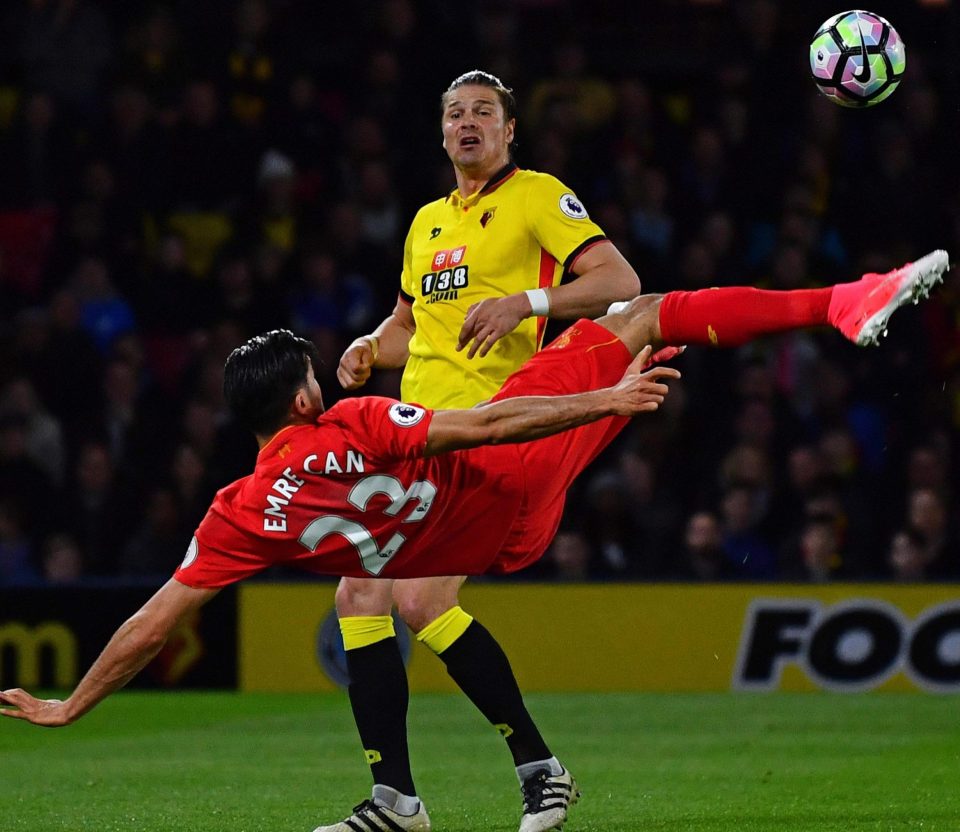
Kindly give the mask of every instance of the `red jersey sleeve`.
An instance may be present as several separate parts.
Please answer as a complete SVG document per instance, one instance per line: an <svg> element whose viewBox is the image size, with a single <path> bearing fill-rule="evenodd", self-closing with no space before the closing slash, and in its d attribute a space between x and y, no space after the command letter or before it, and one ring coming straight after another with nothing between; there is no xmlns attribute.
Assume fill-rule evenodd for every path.
<svg viewBox="0 0 960 832"><path fill-rule="evenodd" d="M372 463L380 465L401 461L411 461L421 459L425 450L429 426L434 412L414 404L403 403L390 398L370 396L344 399L325 412L317 423L338 427Z"/></svg>
<svg viewBox="0 0 960 832"><path fill-rule="evenodd" d="M253 576L269 567L273 562L254 535L244 528L242 518L238 517L234 504L242 504L242 498L236 499L249 477L230 485L218 492L189 545L186 555L173 577L181 583L196 588L217 589Z"/></svg>

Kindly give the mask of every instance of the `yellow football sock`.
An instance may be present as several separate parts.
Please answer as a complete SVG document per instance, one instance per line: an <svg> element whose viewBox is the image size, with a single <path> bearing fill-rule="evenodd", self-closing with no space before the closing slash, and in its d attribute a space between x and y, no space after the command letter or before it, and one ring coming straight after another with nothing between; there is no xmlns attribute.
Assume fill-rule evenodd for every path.
<svg viewBox="0 0 960 832"><path fill-rule="evenodd" d="M438 655L442 653L461 637L474 619L459 606L454 606L436 619L416 634L417 640L423 643Z"/></svg>
<svg viewBox="0 0 960 832"><path fill-rule="evenodd" d="M395 631L392 616L349 616L340 618L339 623L345 650L355 650L395 636Z"/></svg>

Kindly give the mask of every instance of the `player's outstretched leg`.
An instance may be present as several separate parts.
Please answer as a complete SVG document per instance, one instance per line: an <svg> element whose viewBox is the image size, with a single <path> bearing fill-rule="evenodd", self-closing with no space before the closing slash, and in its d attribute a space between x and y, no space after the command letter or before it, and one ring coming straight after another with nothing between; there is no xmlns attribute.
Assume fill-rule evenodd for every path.
<svg viewBox="0 0 960 832"><path fill-rule="evenodd" d="M541 768L522 777L521 789L524 805L524 810L518 832L549 832L553 830L561 830L566 819L569 806L577 802L581 795L578 785L570 772L561 767L558 774Z"/></svg>
<svg viewBox="0 0 960 832"><path fill-rule="evenodd" d="M598 321L619 336L634 354L648 343L658 350L669 345L701 344L724 348L737 347L761 336L821 325L831 325L854 343L863 346L877 343L894 311L910 301L916 302L927 296L950 266L946 251L939 250L886 274L866 274L859 281L822 288L786 291L762 290L749 287L731 287L643 296L633 299L621 310Z"/></svg>
<svg viewBox="0 0 960 832"><path fill-rule="evenodd" d="M381 804L377 790L385 787L374 786L375 799L367 800L355 807L349 817L338 823L328 826L317 827L314 832L386 832L431 832L431 823L422 802L419 811L412 815L400 814Z"/></svg>

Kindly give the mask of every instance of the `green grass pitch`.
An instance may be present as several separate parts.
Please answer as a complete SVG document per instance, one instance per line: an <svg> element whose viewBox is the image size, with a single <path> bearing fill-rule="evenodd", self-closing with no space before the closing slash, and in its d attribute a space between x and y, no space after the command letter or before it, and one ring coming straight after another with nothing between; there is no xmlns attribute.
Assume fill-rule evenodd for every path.
<svg viewBox="0 0 960 832"><path fill-rule="evenodd" d="M528 704L556 753L574 771L585 793L566 824L566 832L648 830L671 832L879 832L906 830L953 832L960 829L960 700L940 695L659 695L530 695ZM0 723L0 818L5 832L83 832L310 832L319 822L334 822L369 793L369 782L345 696L153 693L124 692L112 698L74 726L50 731L7 719ZM411 749L419 791L427 803L436 832L516 832L521 809L518 787L505 746L462 696L418 695L410 703Z"/></svg>

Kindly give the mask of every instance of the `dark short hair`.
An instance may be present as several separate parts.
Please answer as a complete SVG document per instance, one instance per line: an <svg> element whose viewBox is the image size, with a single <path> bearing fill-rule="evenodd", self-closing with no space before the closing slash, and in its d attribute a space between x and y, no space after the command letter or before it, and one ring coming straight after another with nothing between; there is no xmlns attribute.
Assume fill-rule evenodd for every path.
<svg viewBox="0 0 960 832"><path fill-rule="evenodd" d="M467 85L476 85L489 87L495 91L503 107L506 121L516 118L517 105L511 88L505 86L499 78L490 73L476 69L471 71L464 73L452 81L441 97L441 114L445 108L449 95L457 89Z"/></svg>
<svg viewBox="0 0 960 832"><path fill-rule="evenodd" d="M291 403L298 390L306 383L308 368L318 363L318 355L315 345L285 329L278 329L254 337L231 352L226 361L224 371L224 397L237 420L260 436L274 433L285 424Z"/></svg>

